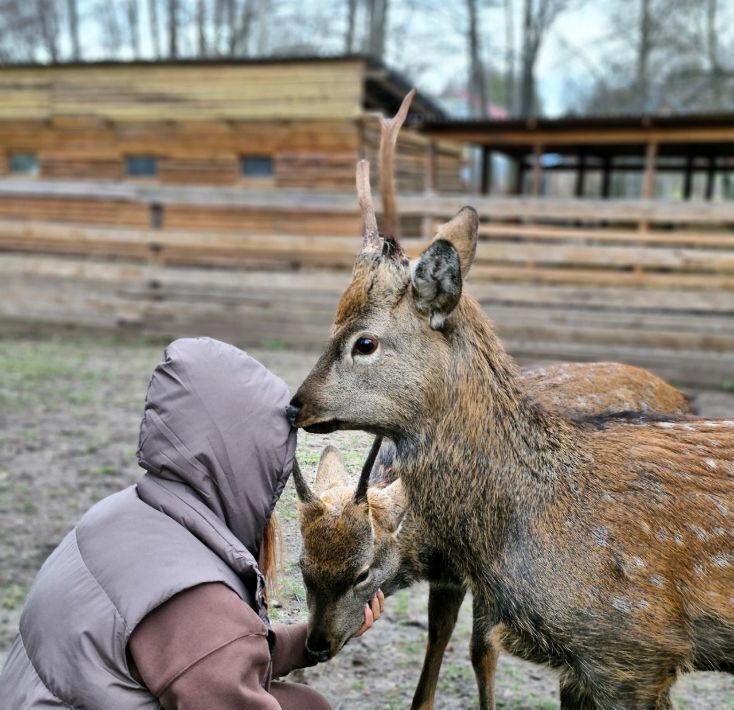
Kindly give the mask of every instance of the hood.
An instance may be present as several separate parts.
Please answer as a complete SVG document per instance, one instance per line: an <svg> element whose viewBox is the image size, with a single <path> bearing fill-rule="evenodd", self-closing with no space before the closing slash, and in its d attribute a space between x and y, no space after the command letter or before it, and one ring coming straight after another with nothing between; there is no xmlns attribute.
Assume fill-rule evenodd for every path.
<svg viewBox="0 0 734 710"><path fill-rule="evenodd" d="M293 468L297 436L286 416L290 395L286 384L256 360L234 346L209 338L189 338L175 341L166 348L163 360L154 371L147 393L138 449L138 463L160 482L184 483L257 559L265 525Z"/></svg>

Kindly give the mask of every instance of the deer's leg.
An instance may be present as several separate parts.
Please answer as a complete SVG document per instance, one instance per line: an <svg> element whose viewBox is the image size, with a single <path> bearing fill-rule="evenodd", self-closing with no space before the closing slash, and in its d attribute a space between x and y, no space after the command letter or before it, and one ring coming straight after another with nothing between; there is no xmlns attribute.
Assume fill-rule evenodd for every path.
<svg viewBox="0 0 734 710"><path fill-rule="evenodd" d="M475 595L473 603L473 625L471 641L471 658L476 678L479 694L479 700L480 710L494 710L495 706L494 699L494 681L499 652L491 637L491 632L494 625L490 614Z"/></svg>
<svg viewBox="0 0 734 710"><path fill-rule="evenodd" d="M428 619L428 637L425 657L422 669L411 707L415 710L428 710L433 707L437 681L444 653L455 626L459 610L465 596L466 589L460 586L452 587L431 584L429 588Z"/></svg>

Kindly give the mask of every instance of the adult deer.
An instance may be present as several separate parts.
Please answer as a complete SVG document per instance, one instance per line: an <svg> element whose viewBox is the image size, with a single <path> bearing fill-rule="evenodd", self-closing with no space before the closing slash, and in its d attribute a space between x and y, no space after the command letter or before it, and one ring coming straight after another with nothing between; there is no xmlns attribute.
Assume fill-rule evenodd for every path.
<svg viewBox="0 0 734 710"><path fill-rule="evenodd" d="M418 519L409 511L393 466L394 447L386 441L375 462L376 447L366 461L356 492L350 482L340 451L328 446L321 455L313 493L299 471L293 471L298 495L303 548L300 561L306 587L310 621L308 647L320 661L333 656L362 624L366 589L381 588L386 596L424 579L429 582L428 642L421 675L413 698L412 708L432 708L442 659L466 592L466 585L445 554L430 542ZM614 411L651 409L680 415L690 411L687 397L646 370L613 363L568 363L523 370L520 378L535 400L552 409L569 409L580 415ZM493 708L493 684L498 652L491 641L484 611L475 607L471 654L482 710Z"/></svg>
<svg viewBox="0 0 734 710"><path fill-rule="evenodd" d="M358 183L365 224L362 252L355 263L353 278L341 299L326 349L292 400L296 424L316 433L358 428L393 439L396 447L395 466L414 514L470 585L492 622L504 624L503 644L512 653L560 669L562 707L609 708L669 708L669 690L678 675L695 668L734 671L734 542L731 511L734 504L734 421L679 422L607 417L582 423L533 403L520 385L516 369L478 303L462 288L476 252L478 215L468 206L440 228L434 240L412 265L395 239L378 235L369 189L369 166L363 160L358 166Z"/></svg>

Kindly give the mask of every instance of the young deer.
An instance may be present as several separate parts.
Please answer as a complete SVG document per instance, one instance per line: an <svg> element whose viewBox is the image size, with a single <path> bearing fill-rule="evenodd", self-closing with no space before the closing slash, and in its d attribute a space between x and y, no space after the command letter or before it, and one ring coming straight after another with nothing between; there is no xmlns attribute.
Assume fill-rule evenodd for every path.
<svg viewBox="0 0 734 710"><path fill-rule="evenodd" d="M420 257L410 265L396 239L379 237L369 191L369 166L362 160L358 166L358 186L366 224L362 253L357 257L352 280L340 301L327 348L291 402L296 424L316 433L357 428L390 438L396 445L395 464L412 511L437 546L468 581L491 624L503 624L502 644L513 654L560 669L563 708L670 708L669 691L678 674L695 669L734 671L734 421L681 421L606 417L580 421L553 412L530 400L521 387L513 360L506 353L479 304L462 289L476 253L478 215L467 206L443 226Z"/></svg>
<svg viewBox="0 0 734 710"><path fill-rule="evenodd" d="M334 655L362 624L365 587L378 585L387 596L424 579L429 582L428 642L420 679L413 698L412 708L432 708L441 662L466 592L466 586L445 555L429 542L418 521L407 508L401 485L394 475L394 447L386 441L374 462L374 454L367 460L356 493L352 486L339 450L325 447L317 471L314 496L299 471L293 472L300 501L299 510L303 547L300 563L305 581L310 618L308 648L319 661ZM597 414L605 411L654 410L683 415L690 410L687 397L646 370L613 363L580 364L569 363L523 370L520 378L535 400L552 409L571 409L577 414ZM493 708L493 683L498 651L489 640L482 609L476 609L471 658L477 681L481 709ZM366 496L361 494L366 480L370 480Z"/></svg>

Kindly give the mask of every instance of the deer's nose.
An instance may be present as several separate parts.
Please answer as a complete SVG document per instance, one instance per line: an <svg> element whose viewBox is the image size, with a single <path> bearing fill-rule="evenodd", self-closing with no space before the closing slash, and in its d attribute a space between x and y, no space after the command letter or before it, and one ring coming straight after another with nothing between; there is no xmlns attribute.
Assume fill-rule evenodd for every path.
<svg viewBox="0 0 734 710"><path fill-rule="evenodd" d="M295 426L295 422L300 410L300 406L294 405L292 401L286 408L286 415L291 425L291 426Z"/></svg>

